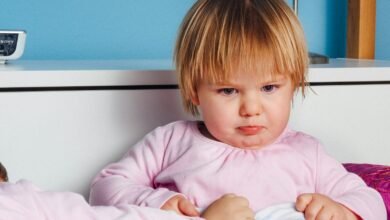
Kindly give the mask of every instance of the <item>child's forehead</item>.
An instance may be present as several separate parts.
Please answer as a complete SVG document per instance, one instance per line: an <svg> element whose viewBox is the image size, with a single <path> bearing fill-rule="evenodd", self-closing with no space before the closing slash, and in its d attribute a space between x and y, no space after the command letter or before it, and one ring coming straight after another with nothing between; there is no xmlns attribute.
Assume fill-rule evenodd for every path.
<svg viewBox="0 0 390 220"><path fill-rule="evenodd" d="M243 81L243 79L249 80L253 82L260 83L266 83L283 80L287 79L290 77L286 74L274 73L268 72L264 73L260 72L254 72L238 71L233 73L227 74L223 77L216 79L211 79L205 80L210 83L215 84L233 84L237 82Z"/></svg>

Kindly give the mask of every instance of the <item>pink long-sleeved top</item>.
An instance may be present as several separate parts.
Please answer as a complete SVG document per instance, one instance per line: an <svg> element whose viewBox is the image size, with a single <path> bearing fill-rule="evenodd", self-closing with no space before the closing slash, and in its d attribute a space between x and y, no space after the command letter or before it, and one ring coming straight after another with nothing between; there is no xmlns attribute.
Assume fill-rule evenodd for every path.
<svg viewBox="0 0 390 220"><path fill-rule="evenodd" d="M0 183L0 220L200 220L204 218L193 218L181 216L174 213L160 210L154 208L142 207L127 204L123 204L116 207L90 206L81 195L70 192L59 192L41 191L38 187L27 181L19 181L16 183Z"/></svg>
<svg viewBox="0 0 390 220"><path fill-rule="evenodd" d="M247 197L254 212L276 204L296 201L297 196L303 193L321 193L346 206L364 219L371 220L379 220L386 219L386 213L383 201L379 193L365 184L357 175L347 172L341 164L326 154L321 145L316 139L308 135L287 128L274 143L257 150L236 148L221 142L209 139L201 134L198 128L198 122L190 121L178 121L155 129L129 150L120 161L110 164L99 173L91 184L90 203L97 205L133 204L160 208L169 198L180 193L190 200L199 208L205 208L223 194L232 193Z"/></svg>

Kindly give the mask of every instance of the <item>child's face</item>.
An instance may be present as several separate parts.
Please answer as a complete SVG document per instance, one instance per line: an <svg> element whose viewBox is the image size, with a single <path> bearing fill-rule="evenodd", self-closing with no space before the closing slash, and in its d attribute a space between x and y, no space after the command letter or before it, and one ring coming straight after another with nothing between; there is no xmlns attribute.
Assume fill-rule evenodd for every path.
<svg viewBox="0 0 390 220"><path fill-rule="evenodd" d="M289 118L291 102L294 94L294 90L290 79L279 75L275 80L257 79L254 75L248 74L238 74L239 76L231 79L227 82L222 84L212 84L205 82L199 84L197 89L198 96L193 99L193 103L198 106L201 113L207 129L206 134L217 140L238 148L260 148L272 143L277 139L286 127Z"/></svg>

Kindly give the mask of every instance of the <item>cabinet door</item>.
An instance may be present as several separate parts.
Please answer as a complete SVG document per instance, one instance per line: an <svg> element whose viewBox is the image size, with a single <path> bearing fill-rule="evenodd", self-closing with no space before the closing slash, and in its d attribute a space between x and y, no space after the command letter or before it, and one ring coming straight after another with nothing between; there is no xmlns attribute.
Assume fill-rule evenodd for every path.
<svg viewBox="0 0 390 220"><path fill-rule="evenodd" d="M390 165L390 141L389 137L390 133L390 85L353 85L349 86L320 86L312 87L312 89L304 100L300 96L295 100L292 115L290 122L292 127L306 132L315 136L321 140L330 155L334 156L342 162L380 163Z"/></svg>
<svg viewBox="0 0 390 220"><path fill-rule="evenodd" d="M15 181L21 178L29 179L43 188L49 190L72 190L86 195L92 178L107 163L118 160L126 151L130 147L145 134L156 127L178 119L182 119L186 117L182 110L178 90L141 90L93 91L41 92L18 92L0 93L0 160L8 169L11 181Z"/></svg>

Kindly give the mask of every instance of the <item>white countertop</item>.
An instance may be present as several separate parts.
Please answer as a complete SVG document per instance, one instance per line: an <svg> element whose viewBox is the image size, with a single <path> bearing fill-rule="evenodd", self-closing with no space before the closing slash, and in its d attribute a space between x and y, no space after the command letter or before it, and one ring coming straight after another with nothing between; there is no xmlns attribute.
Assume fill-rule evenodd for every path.
<svg viewBox="0 0 390 220"><path fill-rule="evenodd" d="M16 60L0 66L0 88L37 87L57 87L92 86L116 86L139 85L172 85L176 84L176 78L171 60L79 60L75 61L71 60ZM309 82L314 83L345 82L390 82L390 61L355 60L351 59L331 59L329 64L318 64L310 66L308 80Z"/></svg>

